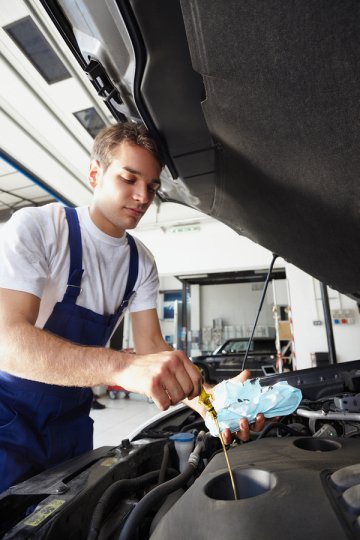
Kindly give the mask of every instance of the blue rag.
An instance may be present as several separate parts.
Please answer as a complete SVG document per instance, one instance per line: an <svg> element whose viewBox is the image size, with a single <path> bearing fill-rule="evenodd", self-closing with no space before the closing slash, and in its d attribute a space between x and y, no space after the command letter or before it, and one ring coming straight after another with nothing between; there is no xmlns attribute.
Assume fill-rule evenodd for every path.
<svg viewBox="0 0 360 540"><path fill-rule="evenodd" d="M271 386L262 387L257 379L249 379L243 383L239 382L232 382L231 380L223 381L214 388L214 398L212 403L217 413L219 425L222 432L226 428L230 428L231 432L235 432L239 430L239 420L246 417L250 423L255 421L257 413L263 413L266 418L277 416L284 416L292 413L299 405L302 398L302 394L300 390L291 386L285 381L278 382ZM207 412L205 420L206 425L213 436L218 435L215 423L211 415Z"/></svg>

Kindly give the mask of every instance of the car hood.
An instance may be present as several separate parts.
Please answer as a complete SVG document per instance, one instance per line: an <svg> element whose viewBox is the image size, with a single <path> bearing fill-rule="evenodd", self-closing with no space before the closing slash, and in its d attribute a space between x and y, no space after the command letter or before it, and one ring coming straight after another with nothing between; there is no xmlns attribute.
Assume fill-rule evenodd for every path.
<svg viewBox="0 0 360 540"><path fill-rule="evenodd" d="M94 1L42 0L43 4L117 120L142 119L160 144L167 166L163 176L162 200L187 204L225 223L241 234L269 249L323 282L356 299L360 299L360 195L359 108L360 94L359 35L360 13L357 1L294 0L290 5L279 0L250 2L237 0L194 0L149 2L144 0L98 2Z"/></svg>

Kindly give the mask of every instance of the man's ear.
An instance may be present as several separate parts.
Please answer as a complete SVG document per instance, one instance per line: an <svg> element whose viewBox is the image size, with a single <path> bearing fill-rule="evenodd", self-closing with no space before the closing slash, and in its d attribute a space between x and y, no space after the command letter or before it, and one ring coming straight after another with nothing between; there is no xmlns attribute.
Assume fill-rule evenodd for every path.
<svg viewBox="0 0 360 540"><path fill-rule="evenodd" d="M100 162L97 160L91 160L89 169L88 182L91 188L95 189L99 182L101 176L102 168Z"/></svg>

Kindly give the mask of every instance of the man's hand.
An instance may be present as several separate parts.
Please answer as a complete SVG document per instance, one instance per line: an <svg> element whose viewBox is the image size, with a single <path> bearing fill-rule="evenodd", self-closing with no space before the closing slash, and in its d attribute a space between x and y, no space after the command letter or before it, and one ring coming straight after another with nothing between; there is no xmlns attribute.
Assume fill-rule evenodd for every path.
<svg viewBox="0 0 360 540"><path fill-rule="evenodd" d="M230 444L233 438L236 437L241 441L245 442L250 439L250 430L256 432L261 432L265 425L265 419L263 414L257 414L256 420L253 424L249 424L248 420L245 418L240 419L239 424L239 431L234 434L227 428L222 431L223 440L225 444ZM206 412L205 407L200 404L198 398L191 400L185 400L185 403L190 407L195 410L205 418ZM252 376L249 370L245 370L230 380L233 382L244 382ZM208 393L213 394L214 390L217 386L211 387L204 383L204 387Z"/></svg>
<svg viewBox="0 0 360 540"><path fill-rule="evenodd" d="M130 391L141 393L152 399L161 410L166 410L169 406L174 405L186 398L192 399L200 394L202 382L202 377L198 369L192 363L182 351L166 351L158 353L146 355L137 355L131 354L125 355L125 364L116 378L115 384L119 385Z"/></svg>
<svg viewBox="0 0 360 540"><path fill-rule="evenodd" d="M250 425L246 417L239 420L239 424L240 430L235 433L236 434L231 433L230 429L226 428L222 431L222 436L225 444L230 444L235 435L240 441L245 442L249 441L250 437L250 430L254 432L259 432L263 430L265 426L265 419L264 415L260 413L256 417L256 421ZM245 370L230 380L233 382L240 382L242 383L251 378L251 374L249 370Z"/></svg>
<svg viewBox="0 0 360 540"><path fill-rule="evenodd" d="M235 433L231 433L230 429L226 428L222 431L223 440L225 444L230 444L234 437L237 437L240 441L245 442L250 441L250 431L259 432L263 430L265 425L265 420L264 415L261 413L256 416L256 421L250 425L246 418L241 419L239 422L240 430Z"/></svg>

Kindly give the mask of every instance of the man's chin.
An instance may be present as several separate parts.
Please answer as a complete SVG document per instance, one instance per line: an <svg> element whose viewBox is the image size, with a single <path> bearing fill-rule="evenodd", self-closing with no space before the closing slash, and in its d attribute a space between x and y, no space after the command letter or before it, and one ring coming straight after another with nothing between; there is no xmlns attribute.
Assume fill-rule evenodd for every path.
<svg viewBox="0 0 360 540"><path fill-rule="evenodd" d="M126 219L125 229L131 229L129 230L136 228L140 220L140 218L130 218Z"/></svg>

